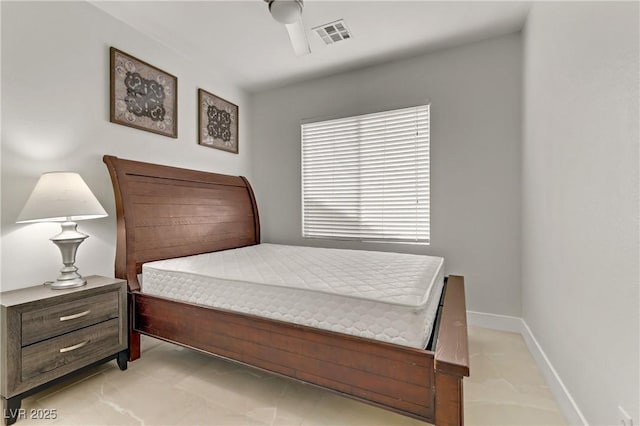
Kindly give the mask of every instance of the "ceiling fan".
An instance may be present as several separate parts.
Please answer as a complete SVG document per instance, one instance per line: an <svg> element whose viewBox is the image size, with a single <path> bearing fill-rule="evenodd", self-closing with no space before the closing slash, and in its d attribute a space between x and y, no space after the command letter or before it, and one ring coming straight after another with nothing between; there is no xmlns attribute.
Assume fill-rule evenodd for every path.
<svg viewBox="0 0 640 426"><path fill-rule="evenodd" d="M310 47L302 20L303 0L263 0L268 4L269 12L276 21L285 25L295 53L300 56L311 53Z"/></svg>

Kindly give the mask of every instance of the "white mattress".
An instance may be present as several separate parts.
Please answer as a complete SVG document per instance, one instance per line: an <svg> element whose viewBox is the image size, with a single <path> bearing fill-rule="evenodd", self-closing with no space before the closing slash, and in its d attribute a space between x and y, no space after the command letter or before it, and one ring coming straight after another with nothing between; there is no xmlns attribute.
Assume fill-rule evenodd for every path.
<svg viewBox="0 0 640 426"><path fill-rule="evenodd" d="M242 248L143 264L141 289L144 293L211 307L220 308L416 348L424 348L429 340L444 281L443 258L429 256L354 250L329 249L269 244L265 243Z"/></svg>

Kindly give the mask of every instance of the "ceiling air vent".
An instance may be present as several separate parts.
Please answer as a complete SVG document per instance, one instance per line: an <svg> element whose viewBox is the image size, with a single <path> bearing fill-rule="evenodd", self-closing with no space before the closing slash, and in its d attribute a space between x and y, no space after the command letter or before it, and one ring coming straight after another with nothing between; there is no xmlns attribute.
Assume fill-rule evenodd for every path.
<svg viewBox="0 0 640 426"><path fill-rule="evenodd" d="M333 44L340 41L345 40L352 38L352 35L346 26L343 20L339 20L333 22L312 28L313 31L317 33L322 40L328 45Z"/></svg>

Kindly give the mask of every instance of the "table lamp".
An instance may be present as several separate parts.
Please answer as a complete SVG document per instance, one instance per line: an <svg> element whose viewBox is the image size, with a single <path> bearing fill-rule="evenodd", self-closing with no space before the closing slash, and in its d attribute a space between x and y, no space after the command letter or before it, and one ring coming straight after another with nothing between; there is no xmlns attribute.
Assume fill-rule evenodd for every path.
<svg viewBox="0 0 640 426"><path fill-rule="evenodd" d="M79 174L68 172L50 172L42 175L18 217L17 223L48 222L61 222L62 231L49 239L59 247L64 265L57 280L51 284L51 289L65 289L83 286L87 281L77 272L78 268L74 265L78 246L89 236L78 231L75 221L100 218L108 215Z"/></svg>

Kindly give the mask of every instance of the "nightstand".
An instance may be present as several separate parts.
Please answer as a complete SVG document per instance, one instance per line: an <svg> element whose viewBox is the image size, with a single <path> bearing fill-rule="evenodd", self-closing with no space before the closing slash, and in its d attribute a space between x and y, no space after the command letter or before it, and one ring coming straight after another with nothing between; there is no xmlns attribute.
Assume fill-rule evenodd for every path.
<svg viewBox="0 0 640 426"><path fill-rule="evenodd" d="M0 293L0 394L2 398L3 416L7 425L14 423L18 417L25 415L20 409L22 399L87 368L116 358L121 371L127 368L128 328L126 281L98 276L89 276L85 286L66 290L53 290L44 285Z"/></svg>

